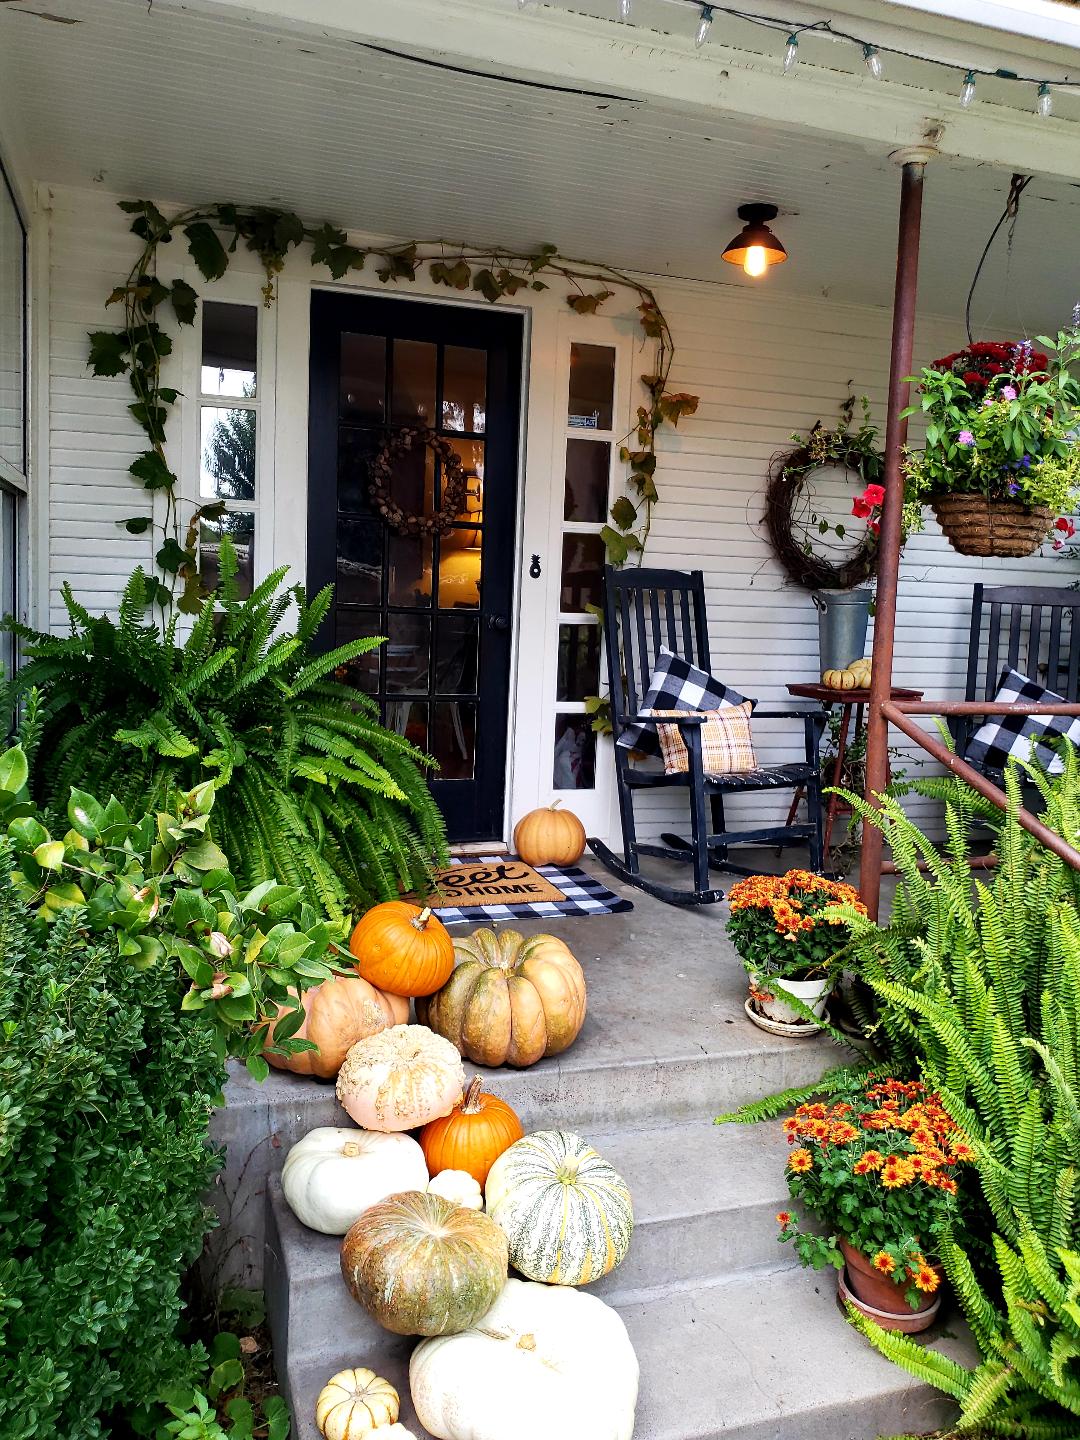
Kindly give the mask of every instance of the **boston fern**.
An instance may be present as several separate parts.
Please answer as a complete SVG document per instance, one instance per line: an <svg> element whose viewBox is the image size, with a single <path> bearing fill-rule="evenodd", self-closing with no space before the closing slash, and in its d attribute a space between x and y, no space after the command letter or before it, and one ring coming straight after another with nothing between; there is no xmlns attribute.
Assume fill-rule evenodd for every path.
<svg viewBox="0 0 1080 1440"><path fill-rule="evenodd" d="M71 632L64 637L34 632L9 619L3 625L19 634L26 661L0 701L9 709L33 688L41 692L43 732L35 772L37 800L61 812L72 787L118 797L134 814L167 808L170 796L213 778L217 792L212 827L240 887L253 887L272 879L299 887L334 920L405 890L425 888L432 866L446 859L444 828L421 772L431 762L408 741L379 723L375 702L335 677L343 667L381 643L370 637L322 654L311 648L333 600L329 586L309 601L302 585L284 585L285 568L275 571L246 599L237 598L237 558L228 537L222 537L220 593L204 603L183 643L178 642L176 615L160 630L144 618L151 579L137 569L125 588L117 620L91 614L64 588ZM281 629L294 606L294 630Z"/></svg>

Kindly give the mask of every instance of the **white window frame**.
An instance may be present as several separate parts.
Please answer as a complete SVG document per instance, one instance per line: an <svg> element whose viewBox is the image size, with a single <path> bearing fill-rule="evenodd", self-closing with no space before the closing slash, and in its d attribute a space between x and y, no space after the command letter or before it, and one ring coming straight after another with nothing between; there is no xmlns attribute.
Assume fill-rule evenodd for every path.
<svg viewBox="0 0 1080 1440"><path fill-rule="evenodd" d="M12 564L14 572L10 587L3 586L4 609L9 597L14 614L23 622L27 619L29 542L28 531L30 455L31 451L30 402L31 333L30 324L30 223L0 153L0 197L10 202L22 233L21 298L19 309L22 326L22 469L0 454L0 490L15 497L14 535L0 534L4 552L0 556L0 567ZM8 637L3 660L10 659L13 666L18 664L18 643L16 637Z"/></svg>

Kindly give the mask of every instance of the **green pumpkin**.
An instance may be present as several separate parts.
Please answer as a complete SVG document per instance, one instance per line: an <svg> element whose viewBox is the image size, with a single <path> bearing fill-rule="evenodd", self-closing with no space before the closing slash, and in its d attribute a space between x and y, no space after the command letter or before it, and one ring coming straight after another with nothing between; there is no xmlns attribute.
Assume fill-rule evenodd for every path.
<svg viewBox="0 0 1080 1440"><path fill-rule="evenodd" d="M488 1213L507 1234L511 1265L528 1278L552 1284L584 1285L612 1271L626 1255L633 1227L633 1209L628 1187L612 1166L579 1136L570 1132L546 1131L524 1136L496 1159L488 1175L485 1192Z"/></svg>

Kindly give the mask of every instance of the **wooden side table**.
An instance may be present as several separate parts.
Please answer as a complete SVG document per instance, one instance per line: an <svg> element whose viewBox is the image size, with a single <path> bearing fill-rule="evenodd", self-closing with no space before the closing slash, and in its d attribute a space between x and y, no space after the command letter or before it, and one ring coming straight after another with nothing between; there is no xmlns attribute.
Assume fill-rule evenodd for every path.
<svg viewBox="0 0 1080 1440"><path fill-rule="evenodd" d="M853 741L861 735L865 725L865 707L870 698L870 689L835 690L819 682L809 683L789 683L787 689L791 696L816 700L829 710L839 705L842 711L837 743L837 757L834 765L831 783L834 788L839 785L849 741ZM841 802L838 795L830 794L826 805L823 844L824 859L828 859L834 822ZM890 690L890 700L921 700L924 692L895 686ZM789 812L788 825L792 824L802 795L802 790L796 792ZM851 728L853 711L855 715L854 732Z"/></svg>

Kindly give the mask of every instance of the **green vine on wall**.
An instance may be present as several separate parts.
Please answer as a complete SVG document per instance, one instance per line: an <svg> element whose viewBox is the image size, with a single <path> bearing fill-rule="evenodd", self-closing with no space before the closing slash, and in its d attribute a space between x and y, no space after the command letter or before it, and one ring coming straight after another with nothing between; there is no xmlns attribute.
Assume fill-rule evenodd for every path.
<svg viewBox="0 0 1080 1440"><path fill-rule="evenodd" d="M640 561L649 536L656 500L656 435L660 428L696 411L699 397L667 389L675 352L670 326L651 288L611 266L569 259L548 243L531 252L421 242L360 248L349 243L346 232L328 223L311 228L293 213L266 207L242 207L227 203L188 207L167 218L152 201L119 201L143 246L124 283L115 288L106 303L123 305L123 328L91 332L89 364L96 376L128 375L134 398L128 409L148 440L148 448L129 466L130 472L150 492L163 491L167 504L157 563L171 583L155 580L148 601L194 614L208 593L199 569L198 534L200 521L220 519L226 506L219 500L196 508L181 538L177 493L178 481L166 454L166 422L180 391L162 384L162 363L174 348L158 317L169 311L180 325L194 325L199 295L185 280L162 281L158 273L159 251L180 236L205 281L221 278L240 244L258 256L266 274L264 303L273 304L277 278L291 250L310 243L312 266L325 266L335 280L363 270L371 259L382 283L414 282L424 267L433 282L458 291L474 291L492 303L524 290L544 291L557 279L571 285L566 303L579 315L595 314L619 287L636 293L639 327L655 347L652 370L640 377L647 397L637 410L637 423L620 447L620 458L628 467L627 494L616 499L602 533L610 562L621 566L633 553ZM151 530L153 517L137 516L123 522L132 534Z"/></svg>

